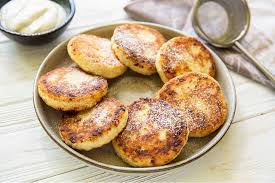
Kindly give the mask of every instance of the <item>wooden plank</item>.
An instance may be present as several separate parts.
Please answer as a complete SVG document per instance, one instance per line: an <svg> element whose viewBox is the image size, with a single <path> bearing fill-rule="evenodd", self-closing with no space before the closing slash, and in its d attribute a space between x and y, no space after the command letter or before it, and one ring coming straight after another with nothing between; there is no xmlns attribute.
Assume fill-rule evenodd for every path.
<svg viewBox="0 0 275 183"><path fill-rule="evenodd" d="M275 94L274 90L244 77L233 72L231 72L236 87L237 99L237 107L234 122L238 122L264 114L270 112L275 111Z"/></svg>
<svg viewBox="0 0 275 183"><path fill-rule="evenodd" d="M0 109L0 116L1 120L0 125L0 131L7 132L8 130L3 127L8 127L12 125L12 128L16 127L13 125L21 124L27 122L37 123L36 122L36 116L34 110L32 106L32 100L28 100L23 102L17 103L13 105L1 106Z"/></svg>
<svg viewBox="0 0 275 183"><path fill-rule="evenodd" d="M10 154L5 162L0 162L2 164L10 161L9 165L10 169L5 171L1 170L0 176L0 180L3 181L2 177L9 177L9 180L17 181L20 180L29 181L38 180L42 182L71 181L92 181L96 182L101 181L117 181L121 182L126 181L162 181L166 182L175 181L217 181L275 181L275 163L273 156L275 150L275 146L272 145L272 141L275 137L275 112L267 114L239 123L234 123L223 139L209 152L204 156L180 169L174 172L161 175L137 176L129 176L106 173L91 167L82 166L82 163L75 162L73 158L68 157L67 154L57 148L50 149L54 146L43 134L38 134L39 128L32 131L33 140L28 141L33 147L17 147L12 150L16 153L16 149L22 148L21 152L28 153L28 157L33 157L28 160L23 159L27 155L22 155L22 160L20 157L11 162L13 154ZM26 139L25 134L29 132L28 130L21 135L16 134L16 140L21 138ZM37 142L37 136L41 138ZM28 170L24 168L27 164ZM35 146L40 146L33 150Z"/></svg>
<svg viewBox="0 0 275 183"><path fill-rule="evenodd" d="M206 155L197 160L178 171L169 175L164 175L163 181L178 181L182 180L191 181L211 181L214 179L218 181L230 180L233 181L242 181L247 180L262 181L275 180L273 176L275 173L275 162L270 159L275 151L275 147L271 139L275 139L275 112L270 113L246 120L241 123L235 123L230 129L226 136L222 139L220 143ZM104 173L100 170L86 166L70 156L51 141L39 126L7 134L1 134L2 146L7 148L1 149L0 156L5 158L0 158L0 164L5 166L0 166L0 181L32 181L45 179L50 181L67 180L86 180L90 181L99 179L108 181L111 175L113 181L122 179L126 181L133 179L133 177L115 176L109 173ZM159 178L151 174L148 180ZM135 177L137 180L142 179L147 180L147 178L139 177Z"/></svg>
<svg viewBox="0 0 275 183"><path fill-rule="evenodd" d="M28 128L23 129L3 134L0 135L2 146L7 148L1 148L0 155L1 156L0 163L3 166L0 166L0 182L7 181L15 182L28 181L33 181L39 179L44 178L77 169L85 166L76 159L72 157L61 149L55 144L51 141L41 127L37 126L31 127L27 125ZM38 124L38 120L34 122Z"/></svg>
<svg viewBox="0 0 275 183"><path fill-rule="evenodd" d="M229 130L229 131L216 147L211 150L208 154L200 158L196 161L177 171L172 173L165 178L162 178L161 181L171 181L175 182L180 181L184 181L188 182L195 181L213 182L214 181L228 181L232 182L236 181L241 182L275 182L275 164L274 157L275 147L272 140L275 139L275 112L271 113L247 120L241 123L235 123Z"/></svg>

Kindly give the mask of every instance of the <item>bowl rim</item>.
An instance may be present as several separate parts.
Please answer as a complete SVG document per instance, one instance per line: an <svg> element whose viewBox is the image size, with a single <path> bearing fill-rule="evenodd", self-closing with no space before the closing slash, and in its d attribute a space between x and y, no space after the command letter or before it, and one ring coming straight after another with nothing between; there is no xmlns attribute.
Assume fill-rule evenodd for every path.
<svg viewBox="0 0 275 183"><path fill-rule="evenodd" d="M50 34L57 31L65 26L71 21L75 14L75 4L74 0L68 0L70 5L70 12L66 17L65 21L63 23L56 27L52 29L39 33L28 34L24 33L16 32L6 28L5 27L1 25L1 20L0 23L0 30L8 34L23 37L37 37ZM56 2L56 3L60 5L60 3ZM0 7L0 11L1 9L3 7Z"/></svg>
<svg viewBox="0 0 275 183"><path fill-rule="evenodd" d="M37 83L40 76L42 70L47 63L48 58L57 50L65 44L70 38L69 38L57 45L46 57L43 61L38 70L35 79L33 87L33 103L36 115L41 125L51 139L64 150L74 157L91 166L92 165L103 170L108 171L123 173L133 173L137 174L144 173L150 173L165 172L169 170L178 168L191 162L197 159L208 152L221 140L228 130L232 123L236 110L236 92L234 83L232 78L228 70L225 65L222 61L221 58L206 45L204 44L208 49L213 56L221 62L221 67L226 70L225 74L229 81L231 91L230 92L232 96L232 104L233 109L231 113L228 113L227 120L213 139L212 139L204 146L192 155L186 159L170 164L160 166L152 167L125 167L113 165L109 165L95 160L87 157L72 148L68 146L59 138L55 136L51 130L47 129L47 125L42 119L38 110L37 101L39 97L37 89ZM116 22L96 24L78 34L84 33L96 29L98 29L110 26L117 26L123 24L140 24L159 28L167 31L171 31L181 35L188 35L183 32L170 27L164 26L159 24L137 21L116 21Z"/></svg>

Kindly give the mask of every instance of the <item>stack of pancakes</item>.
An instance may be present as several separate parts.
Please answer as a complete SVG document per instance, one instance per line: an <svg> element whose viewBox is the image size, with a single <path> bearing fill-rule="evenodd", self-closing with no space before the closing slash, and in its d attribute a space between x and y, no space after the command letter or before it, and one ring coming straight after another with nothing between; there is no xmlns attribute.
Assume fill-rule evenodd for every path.
<svg viewBox="0 0 275 183"><path fill-rule="evenodd" d="M227 106L223 92L218 82L214 79L216 70L214 61L208 50L196 39L189 37L176 37L167 41L159 31L147 26L135 24L125 24L115 28L111 40L88 34L81 34L72 38L67 45L68 54L76 65L54 69L39 78L38 91L40 96L46 104L58 110L66 111L59 123L59 133L64 142L73 148L80 150L90 150L111 142L118 156L130 165L139 167L164 165L176 158L187 142L189 137L204 137L218 129L225 121L227 113ZM106 97L108 90L108 83L106 79L111 79L121 76L128 68L143 75L151 75L157 73L165 84L158 92L155 98L141 98L128 106L114 98Z"/></svg>

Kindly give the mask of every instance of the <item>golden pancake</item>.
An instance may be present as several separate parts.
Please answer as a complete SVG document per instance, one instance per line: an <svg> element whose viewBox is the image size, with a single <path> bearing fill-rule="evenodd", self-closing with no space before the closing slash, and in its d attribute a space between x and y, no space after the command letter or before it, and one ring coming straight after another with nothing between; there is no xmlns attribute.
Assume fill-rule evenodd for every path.
<svg viewBox="0 0 275 183"><path fill-rule="evenodd" d="M73 61L78 64L80 68L87 72L91 73L95 75L99 75L109 79L117 77L121 75L126 71L127 67L122 64L116 57L112 51L111 44L110 40L93 35L83 34L79 34L81 35L74 36L69 42L67 46L68 53Z"/></svg>
<svg viewBox="0 0 275 183"><path fill-rule="evenodd" d="M87 74L74 65L69 67L63 67L55 69L47 73L39 78L38 85L38 91L40 96L44 101L48 105L58 110L67 111L73 110L78 111L86 109L94 106L101 98L107 94L108 85L106 80L101 77Z"/></svg>
<svg viewBox="0 0 275 183"><path fill-rule="evenodd" d="M174 108L169 104L162 100L145 98L141 98L130 105L128 108L129 113L126 127L112 142L117 155L122 158L122 160L133 166L141 167L165 165L175 159L185 145L188 139L189 130L188 129L188 122L191 118L188 114Z"/></svg>
<svg viewBox="0 0 275 183"><path fill-rule="evenodd" d="M227 114L227 104L222 90L218 82L208 75L203 73L194 72L191 72L178 76L168 81L159 91L157 97L166 101L175 107L183 111L190 112L192 119L191 123L189 123L190 137L203 137L208 135L218 129L225 121Z"/></svg>
<svg viewBox="0 0 275 183"><path fill-rule="evenodd" d="M157 52L161 46L165 41L165 39L161 33L154 29L143 25L133 24L125 24L115 28L111 41L112 41L112 48L114 52L120 61L134 71L144 75L150 75L156 73L155 63Z"/></svg>
<svg viewBox="0 0 275 183"><path fill-rule="evenodd" d="M125 126L127 121L128 113L127 108L121 102L116 99L112 98L104 98L102 101L92 108L84 111L78 112L74 114L64 114L62 119L59 124L59 132L61 137L65 143L72 147L76 149L83 150L87 151L101 146L108 143L118 135L122 131Z"/></svg>
<svg viewBox="0 0 275 183"><path fill-rule="evenodd" d="M215 76L215 64L211 55L209 51L199 41L194 38L190 37L176 37L171 39L162 45L162 46L158 52L156 62L156 67L159 74L163 82L166 82L171 79L187 72L200 72L205 73L213 77Z"/></svg>

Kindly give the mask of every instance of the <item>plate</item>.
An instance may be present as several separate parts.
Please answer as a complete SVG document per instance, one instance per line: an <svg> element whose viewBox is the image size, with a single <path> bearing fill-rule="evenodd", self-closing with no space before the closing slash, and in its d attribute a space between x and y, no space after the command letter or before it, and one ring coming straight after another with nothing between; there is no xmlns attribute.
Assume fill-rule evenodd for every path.
<svg viewBox="0 0 275 183"><path fill-rule="evenodd" d="M61 118L62 112L54 110L46 105L38 95L37 84L39 77L49 71L59 67L71 64L72 62L67 53L66 47L68 42L68 40L61 43L49 53L41 65L36 76L34 85L33 98L34 107L38 118L42 126L52 140L68 153L89 165L91 165L114 172L129 173L143 173L162 172L181 167L191 162L204 154L217 144L226 133L232 122L235 113L236 105L236 94L234 85L232 79L228 70L222 61L212 50L208 48L213 57L216 64L217 71L216 80L220 83L226 97L228 104L228 115L225 123L220 129L208 136L203 138L190 138L178 157L170 163L166 165L155 167L146 167L142 168L132 167L125 163L118 157L116 156L111 144L108 144L100 148L89 151L88 152L75 150L65 144L61 139L58 133L58 122ZM116 97L124 103L128 104L141 97L154 97L156 92L161 88L163 84L158 75L145 76L135 73L129 69L126 73L118 78L112 80L108 80L109 88L108 95ZM110 39L116 26L127 23L137 23L152 27L158 30L168 39L178 36L187 35L182 32L171 28L156 24L141 22L125 22L121 22L94 26L81 33L92 34Z"/></svg>

